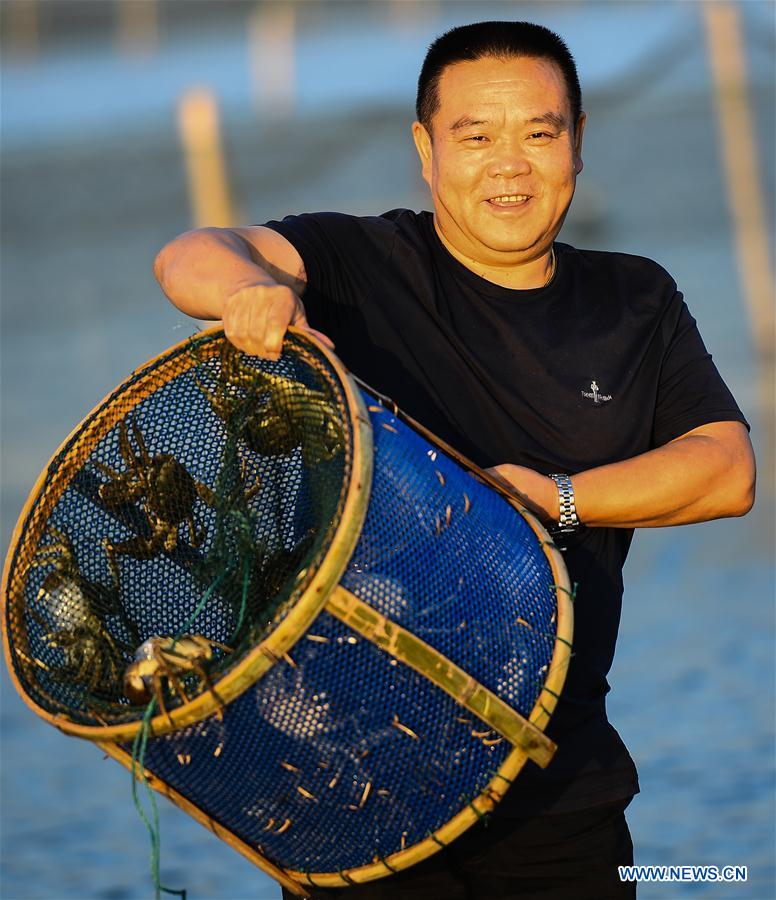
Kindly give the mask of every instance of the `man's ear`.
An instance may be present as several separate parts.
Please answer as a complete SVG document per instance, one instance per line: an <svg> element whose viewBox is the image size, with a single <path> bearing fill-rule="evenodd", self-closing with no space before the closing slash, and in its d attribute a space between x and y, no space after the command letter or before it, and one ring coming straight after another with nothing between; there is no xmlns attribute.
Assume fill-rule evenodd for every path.
<svg viewBox="0 0 776 900"><path fill-rule="evenodd" d="M413 138L417 151L421 161L422 171L422 176L429 185L431 184L431 178L432 158L433 154L431 137L425 127L420 122L416 121L412 125Z"/></svg>
<svg viewBox="0 0 776 900"><path fill-rule="evenodd" d="M575 130L574 144L575 164L575 171L577 175L583 170L583 162L581 154L582 150L583 138L586 121L586 113L581 113L577 122Z"/></svg>

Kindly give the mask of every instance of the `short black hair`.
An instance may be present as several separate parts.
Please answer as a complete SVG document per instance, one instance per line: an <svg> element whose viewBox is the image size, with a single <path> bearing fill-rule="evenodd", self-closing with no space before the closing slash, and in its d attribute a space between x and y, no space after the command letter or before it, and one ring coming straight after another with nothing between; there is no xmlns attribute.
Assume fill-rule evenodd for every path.
<svg viewBox="0 0 776 900"><path fill-rule="evenodd" d="M449 66L459 62L477 60L488 57L507 59L511 57L530 57L550 60L558 66L565 80L572 116L571 129L575 128L582 110L582 96L575 61L566 44L560 36L543 26L528 22L488 21L455 27L439 37L430 45L419 76L416 104L417 118L430 134L432 120L439 107L438 85L443 71Z"/></svg>

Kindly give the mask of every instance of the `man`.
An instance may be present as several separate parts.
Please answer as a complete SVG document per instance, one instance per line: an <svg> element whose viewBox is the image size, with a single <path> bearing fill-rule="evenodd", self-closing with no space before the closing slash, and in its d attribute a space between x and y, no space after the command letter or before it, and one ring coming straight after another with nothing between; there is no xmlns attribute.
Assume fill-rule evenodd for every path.
<svg viewBox="0 0 776 900"><path fill-rule="evenodd" d="M202 319L222 319L228 339L249 353L277 358L287 325L319 329L332 339L347 366L456 448L508 481L548 526L564 525L561 544L572 581L578 585L575 607L575 650L561 702L548 732L560 748L546 771L527 766L489 823L471 830L448 850L388 880L343 891L350 898L565 898L587 900L635 896L635 886L618 882L617 867L633 859L623 811L639 787L632 759L606 717L604 700L619 622L623 566L634 528L681 524L746 513L753 503L754 461L745 421L722 381L670 276L652 261L622 254L580 251L555 241L573 197L585 124L575 64L562 39L536 24L491 22L455 28L432 44L420 75L413 135L433 201L433 214L396 210L374 219L326 213L292 217L266 226L190 232L163 248L155 268L164 291L181 310Z"/></svg>

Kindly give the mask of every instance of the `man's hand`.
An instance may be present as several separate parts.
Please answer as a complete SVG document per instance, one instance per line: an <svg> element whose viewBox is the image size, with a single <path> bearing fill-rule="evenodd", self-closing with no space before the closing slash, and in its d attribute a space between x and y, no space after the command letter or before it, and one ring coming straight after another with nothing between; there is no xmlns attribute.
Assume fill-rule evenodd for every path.
<svg viewBox="0 0 776 900"><path fill-rule="evenodd" d="M254 284L237 290L225 299L222 310L222 322L227 339L238 348L250 354L270 359L279 359L284 336L289 325L303 329L314 335L333 350L334 345L327 336L309 327L301 299L290 287L278 284Z"/></svg>
<svg viewBox="0 0 776 900"><path fill-rule="evenodd" d="M552 479L526 467L510 464L502 464L486 470L492 476L513 492L517 493L520 499L528 509L536 515L546 526L557 523L559 516L559 498L556 484Z"/></svg>

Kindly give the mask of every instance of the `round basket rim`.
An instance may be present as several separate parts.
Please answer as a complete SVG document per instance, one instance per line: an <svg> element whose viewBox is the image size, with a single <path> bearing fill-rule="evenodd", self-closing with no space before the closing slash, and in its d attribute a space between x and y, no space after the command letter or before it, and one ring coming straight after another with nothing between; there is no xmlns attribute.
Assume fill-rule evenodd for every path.
<svg viewBox="0 0 776 900"><path fill-rule="evenodd" d="M359 391L346 367L325 344L309 332L292 326L287 331L310 344L323 356L333 371L343 392L352 428L352 461L340 519L324 557L309 583L288 613L268 636L245 654L241 660L215 681L213 688L169 711L168 715L159 712L148 722L149 736L161 736L197 723L219 713L222 707L239 696L282 659L317 617L349 561L361 531L369 500L373 463L371 423ZM36 480L17 519L4 563L0 604L5 661L13 683L25 703L39 716L67 734L95 741L129 742L143 726L142 706L137 719L124 723L91 725L74 721L62 713L51 713L29 695L17 672L8 624L10 579L13 573L13 563L23 539L29 516L49 475L50 468L77 435L117 396L122 394L146 372L197 341L210 342L225 336L223 328L219 325L201 331L166 349L140 366L94 406L58 446Z"/></svg>

